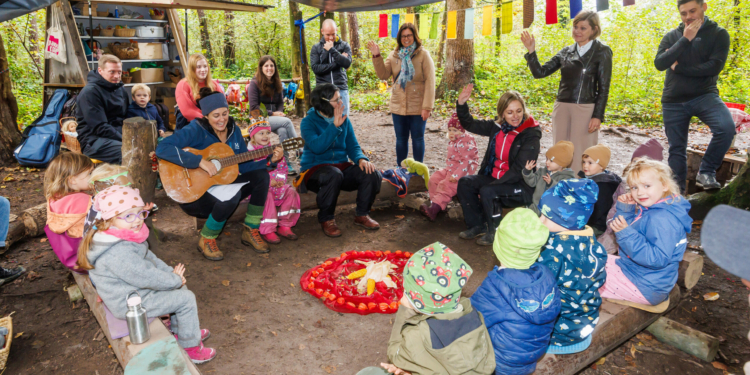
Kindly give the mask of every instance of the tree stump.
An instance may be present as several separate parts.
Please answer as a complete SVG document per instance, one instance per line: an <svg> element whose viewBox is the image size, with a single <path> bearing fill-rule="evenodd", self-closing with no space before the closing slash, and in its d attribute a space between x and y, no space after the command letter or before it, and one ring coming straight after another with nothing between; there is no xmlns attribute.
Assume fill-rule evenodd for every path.
<svg viewBox="0 0 750 375"><path fill-rule="evenodd" d="M704 262L703 257L697 254L690 252L684 252L683 260L679 263L678 274L678 284L683 286L690 291L697 283L701 276Z"/></svg>
<svg viewBox="0 0 750 375"><path fill-rule="evenodd" d="M691 204L690 216L695 220L702 220L707 214L710 209L720 204L727 204L738 208L747 210L750 209L750 164L746 161L735 178L728 184L718 191L712 192L703 192L691 195L687 198Z"/></svg>
<svg viewBox="0 0 750 375"><path fill-rule="evenodd" d="M657 321L650 325L646 330L656 337L659 341L670 345L707 362L712 362L719 348L719 339L664 317L660 317Z"/></svg>
<svg viewBox="0 0 750 375"><path fill-rule="evenodd" d="M157 134L156 122L152 120L146 120L140 117L126 119L123 124L122 163L128 170L128 174L131 178L133 182L133 188L139 189L141 197L144 202L154 202L155 189L157 178L157 174L152 171L150 153L155 151Z"/></svg>
<svg viewBox="0 0 750 375"><path fill-rule="evenodd" d="M0 250L0 254L4 253L13 244L23 239L36 237L44 234L44 228L46 224L46 203L42 203L42 204L29 208L21 213L14 221L9 224L9 228L6 240L6 246Z"/></svg>

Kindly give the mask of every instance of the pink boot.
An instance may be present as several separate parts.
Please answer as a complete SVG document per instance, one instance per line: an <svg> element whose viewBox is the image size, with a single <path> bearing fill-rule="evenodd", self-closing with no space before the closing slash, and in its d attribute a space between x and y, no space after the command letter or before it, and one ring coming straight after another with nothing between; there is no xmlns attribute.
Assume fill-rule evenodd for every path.
<svg viewBox="0 0 750 375"><path fill-rule="evenodd" d="M215 349L211 348L205 348L202 343L197 346L190 348L186 348L185 350L193 363L197 364L201 364L209 361L216 357L217 353Z"/></svg>
<svg viewBox="0 0 750 375"><path fill-rule="evenodd" d="M280 236L290 240L297 240L298 236L292 232L291 228L287 227L279 227L278 231L277 232Z"/></svg>
<svg viewBox="0 0 750 375"><path fill-rule="evenodd" d="M266 234L262 234L263 239L270 244L277 244L281 243L281 241L279 237L273 232Z"/></svg>
<svg viewBox="0 0 750 375"><path fill-rule="evenodd" d="M205 341L205 340L211 336L211 334L209 330L207 329L202 329L200 330L201 334L201 342ZM177 340L178 339L178 335L176 334L174 334L174 336Z"/></svg>
<svg viewBox="0 0 750 375"><path fill-rule="evenodd" d="M435 221L435 220L437 216L442 210L442 209L439 204L432 203L428 206L427 204L423 204L420 208L420 212L421 212L431 221Z"/></svg>

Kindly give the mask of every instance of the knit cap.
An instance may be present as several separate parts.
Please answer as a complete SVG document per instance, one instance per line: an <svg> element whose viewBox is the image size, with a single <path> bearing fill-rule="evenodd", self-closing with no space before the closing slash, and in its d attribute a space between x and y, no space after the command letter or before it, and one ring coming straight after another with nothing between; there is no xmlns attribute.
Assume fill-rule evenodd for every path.
<svg viewBox="0 0 750 375"><path fill-rule="evenodd" d="M130 209L138 207L144 207L145 205L139 194L139 190L125 186L112 186L97 194L94 198L94 209L101 213L102 220L107 220Z"/></svg>
<svg viewBox="0 0 750 375"><path fill-rule="evenodd" d="M516 208L503 218L496 232L493 247L494 253L503 266L509 268L523 270L527 269L536 262L539 256L541 247L545 244L549 236L549 230L546 226L542 224L538 217L532 210L525 208Z"/></svg>
<svg viewBox="0 0 750 375"><path fill-rule="evenodd" d="M594 205L598 198L599 189L597 184L591 179L569 179L558 182L554 188L549 189L542 195L539 205L542 214L555 223L569 230L579 230L584 228L590 217L593 211Z"/></svg>
<svg viewBox="0 0 750 375"><path fill-rule="evenodd" d="M572 162L574 150L574 146L572 142L568 141L558 141L554 146L550 147L546 153L547 159L554 162L564 168L566 168L570 166Z"/></svg>
<svg viewBox="0 0 750 375"><path fill-rule="evenodd" d="M459 306L461 291L466 284L473 270L467 263L445 245L439 242L435 242L413 254L407 263L403 275L404 294L416 309L421 313L430 315L450 313L456 310Z"/></svg>
<svg viewBox="0 0 750 375"><path fill-rule="evenodd" d="M449 120L448 121L447 127L450 128L455 128L461 132L465 132L465 130L462 126L458 118L457 112L453 112Z"/></svg>
<svg viewBox="0 0 750 375"><path fill-rule="evenodd" d="M251 140L255 134L264 129L271 131L270 124L263 117L251 118L251 125L248 130L249 135Z"/></svg>
<svg viewBox="0 0 750 375"><path fill-rule="evenodd" d="M611 152L608 146L602 144L598 144L588 148L582 154L587 155L591 158L604 169L606 169L610 160L611 156Z"/></svg>
<svg viewBox="0 0 750 375"><path fill-rule="evenodd" d="M219 92L214 92L198 101L198 106L201 110L203 116L207 116L213 111L220 108L228 108L228 103L223 93Z"/></svg>
<svg viewBox="0 0 750 375"><path fill-rule="evenodd" d="M659 161L663 161L663 147L657 140L652 138L645 143L637 147L633 153L631 161L639 157L647 157L653 160Z"/></svg>

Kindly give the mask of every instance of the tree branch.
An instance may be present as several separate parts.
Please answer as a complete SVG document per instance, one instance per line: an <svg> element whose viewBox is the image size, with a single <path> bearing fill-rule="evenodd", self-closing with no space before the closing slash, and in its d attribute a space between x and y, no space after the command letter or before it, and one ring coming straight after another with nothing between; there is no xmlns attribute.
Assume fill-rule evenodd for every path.
<svg viewBox="0 0 750 375"><path fill-rule="evenodd" d="M27 47L25 43L25 38L22 38L15 29L14 26L9 24L11 30L15 33L21 44L31 59L41 79L44 80L44 77L42 72L36 62L33 56Z"/></svg>

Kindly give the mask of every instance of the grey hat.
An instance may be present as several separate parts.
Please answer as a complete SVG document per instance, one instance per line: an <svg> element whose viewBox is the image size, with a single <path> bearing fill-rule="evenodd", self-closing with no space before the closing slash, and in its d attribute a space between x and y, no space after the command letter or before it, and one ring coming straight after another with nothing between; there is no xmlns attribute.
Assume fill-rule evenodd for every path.
<svg viewBox="0 0 750 375"><path fill-rule="evenodd" d="M703 221L701 233L701 244L706 254L714 263L728 272L743 279L750 280L750 246L749 248L750 238L750 212L725 205L719 205L711 210Z"/></svg>

